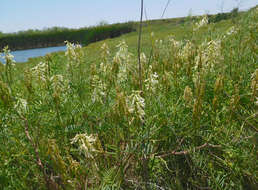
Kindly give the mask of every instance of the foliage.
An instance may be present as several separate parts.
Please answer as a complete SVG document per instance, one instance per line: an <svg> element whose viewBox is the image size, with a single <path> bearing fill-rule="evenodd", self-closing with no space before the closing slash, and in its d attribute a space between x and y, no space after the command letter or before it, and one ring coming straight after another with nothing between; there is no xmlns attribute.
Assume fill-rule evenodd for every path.
<svg viewBox="0 0 258 190"><path fill-rule="evenodd" d="M257 98L258 93L257 54L257 8L242 15L235 24L230 22L218 23L208 23L206 17L193 24L189 23L175 29L174 34L160 39L167 31L157 23L157 33L143 32L147 40L143 41L144 51L141 55L143 89L139 88L139 79L135 44L136 34L128 34L118 39L124 39L115 47L116 39L103 42L94 44L85 49L68 41L66 54L53 54L29 64L15 64L7 48L5 56L9 65L0 65L0 187L5 190L12 189L226 189L230 190L255 189L257 185ZM182 40L175 39L181 36ZM156 28L150 25L150 29Z"/></svg>
<svg viewBox="0 0 258 190"><path fill-rule="evenodd" d="M209 16L210 22L214 22L215 23L220 21L229 19L233 19L237 17L239 13L239 9L238 8L234 8L231 12L227 13L219 13L215 15L211 15Z"/></svg>

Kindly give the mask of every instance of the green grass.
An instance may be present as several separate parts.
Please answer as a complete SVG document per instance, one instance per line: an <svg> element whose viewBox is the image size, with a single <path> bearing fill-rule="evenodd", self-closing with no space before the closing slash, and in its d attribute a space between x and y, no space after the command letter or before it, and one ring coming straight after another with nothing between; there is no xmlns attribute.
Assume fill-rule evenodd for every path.
<svg viewBox="0 0 258 190"><path fill-rule="evenodd" d="M196 30L196 24L189 18L182 23L182 19L161 20L144 23L142 47L142 78L139 77L137 58L137 45L138 33L134 32L112 39L108 39L81 48L68 43L69 51L51 54L44 57L31 59L26 63L17 63L14 67L9 60L5 66L0 66L0 188L5 190L12 189L202 189L228 189L232 190L255 189L257 185L257 99L258 95L257 50L257 8L231 19L205 25ZM228 34L230 27L234 27L233 34ZM139 87L142 80L143 88Z"/></svg>

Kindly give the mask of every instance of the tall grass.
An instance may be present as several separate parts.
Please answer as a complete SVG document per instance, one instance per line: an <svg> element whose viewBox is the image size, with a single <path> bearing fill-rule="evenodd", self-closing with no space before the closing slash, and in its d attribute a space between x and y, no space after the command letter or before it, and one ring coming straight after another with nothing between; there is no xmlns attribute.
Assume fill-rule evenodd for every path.
<svg viewBox="0 0 258 190"><path fill-rule="evenodd" d="M87 56L80 46L67 42L66 61L61 61L50 55L42 62L29 68L21 75L12 61L12 57L5 48L6 65L1 65L0 92L0 188L5 189L150 189L255 189L257 184L257 112L258 85L257 60L257 7L238 18L237 23L223 32L215 32L216 24L209 24L207 16L196 24L190 24L191 30L187 33L188 38L180 41L171 36L159 40L153 32L150 37L152 54L141 53L142 73L138 73L137 56L129 51L127 43L123 40L117 45L115 54L105 42L99 50L99 61L89 63ZM139 81L143 81L142 89L139 89Z"/></svg>

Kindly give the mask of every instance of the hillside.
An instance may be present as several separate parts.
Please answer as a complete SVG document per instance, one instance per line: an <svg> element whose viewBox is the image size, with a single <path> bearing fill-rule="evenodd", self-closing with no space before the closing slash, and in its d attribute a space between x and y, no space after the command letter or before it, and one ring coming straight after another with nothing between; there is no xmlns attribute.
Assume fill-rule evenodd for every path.
<svg viewBox="0 0 258 190"><path fill-rule="evenodd" d="M56 27L48 28L44 30L33 30L21 31L14 33L0 33L0 50L7 46L12 50L18 50L38 48L58 46L64 46L64 41L68 41L74 43L78 43L84 45L84 46L94 42L100 41L108 38L112 38L120 36L120 35L134 31L137 26L137 22L129 22L127 23L120 23L108 25L109 24L102 24L95 26L87 27L76 29L72 29L60 27ZM222 20L233 19L240 13L237 8L228 13L219 13L215 15L209 15L210 22L218 22ZM151 25L164 22L165 23L169 23L174 25L181 24L188 20L185 18L176 18L174 19L158 20L146 21ZM191 17L192 21L199 17Z"/></svg>
<svg viewBox="0 0 258 190"><path fill-rule="evenodd" d="M28 63L13 64L11 56L6 48L6 65L0 65L0 189L154 189L211 189L215 190L226 189L231 190L254 189L258 186L257 141L257 109L258 87L257 48L258 31L257 26L258 9L256 8L228 19L212 22L213 17L201 17L151 21L145 22L142 36L141 73L138 68L137 45L138 35L137 31L126 34L119 37L90 44L85 48L68 42L66 52L53 53L44 57L30 59Z"/></svg>

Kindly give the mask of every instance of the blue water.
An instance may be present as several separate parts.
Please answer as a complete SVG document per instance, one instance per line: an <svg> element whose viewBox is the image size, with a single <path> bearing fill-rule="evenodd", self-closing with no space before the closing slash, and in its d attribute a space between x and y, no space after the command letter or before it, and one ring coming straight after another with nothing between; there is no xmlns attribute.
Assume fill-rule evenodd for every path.
<svg viewBox="0 0 258 190"><path fill-rule="evenodd" d="M29 58L37 57L42 56L44 56L49 53L61 51L65 51L66 50L66 46L61 46L57 47L53 47L43 48L31 49L23 50L11 51L11 53L14 57L14 60L17 62L27 62ZM3 64L5 62L0 56L0 60Z"/></svg>

